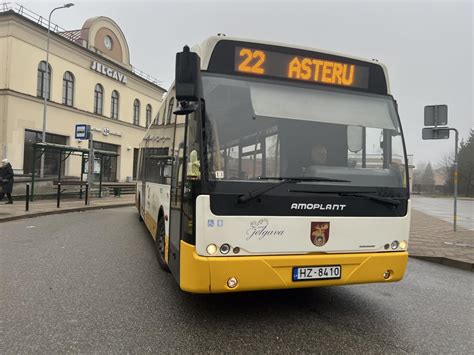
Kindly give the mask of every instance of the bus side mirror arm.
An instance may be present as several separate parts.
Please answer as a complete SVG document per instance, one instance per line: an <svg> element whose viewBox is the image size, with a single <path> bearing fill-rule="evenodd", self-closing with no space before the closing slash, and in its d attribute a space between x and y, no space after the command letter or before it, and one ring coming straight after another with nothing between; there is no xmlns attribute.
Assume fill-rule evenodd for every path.
<svg viewBox="0 0 474 355"><path fill-rule="evenodd" d="M190 114L196 111L198 107L197 103L193 102L184 101L180 101L175 111L172 112L176 115L185 115Z"/></svg>

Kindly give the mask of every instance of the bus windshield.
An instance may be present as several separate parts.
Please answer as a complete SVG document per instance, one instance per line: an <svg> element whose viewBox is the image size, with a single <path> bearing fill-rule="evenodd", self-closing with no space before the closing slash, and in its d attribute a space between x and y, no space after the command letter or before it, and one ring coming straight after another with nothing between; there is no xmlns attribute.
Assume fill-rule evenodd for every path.
<svg viewBox="0 0 474 355"><path fill-rule="evenodd" d="M310 184L342 185L388 187L406 187L405 156L399 121L394 102L391 97L338 89L324 89L297 83L285 83L268 80L243 79L221 75L204 74L203 85L206 110L206 126L208 170L207 175L209 180L251 181L268 181L269 177L279 178L286 177L320 177L330 179L347 180L343 182L314 181Z"/></svg>

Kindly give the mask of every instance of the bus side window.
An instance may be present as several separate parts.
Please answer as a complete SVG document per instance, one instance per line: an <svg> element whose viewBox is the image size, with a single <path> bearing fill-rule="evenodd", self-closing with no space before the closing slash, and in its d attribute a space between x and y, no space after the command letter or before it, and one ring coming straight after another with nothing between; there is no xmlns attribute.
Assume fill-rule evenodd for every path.
<svg viewBox="0 0 474 355"><path fill-rule="evenodd" d="M197 131L197 126L196 115L193 113L188 115L187 127L187 131L186 166L186 173L187 179L194 180L199 179L201 175L200 170L201 166L200 155L200 150Z"/></svg>

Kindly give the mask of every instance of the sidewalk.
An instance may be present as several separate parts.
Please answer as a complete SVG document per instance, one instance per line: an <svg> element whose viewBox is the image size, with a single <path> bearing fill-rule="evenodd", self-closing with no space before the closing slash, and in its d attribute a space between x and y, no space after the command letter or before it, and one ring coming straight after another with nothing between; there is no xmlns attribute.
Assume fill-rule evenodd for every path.
<svg viewBox="0 0 474 355"><path fill-rule="evenodd" d="M90 205L86 206L84 200L74 199L66 199L61 201L60 207L58 210L56 200L42 200L31 202L30 201L29 212L25 212L25 201L15 201L13 205L5 204L5 200L0 203L0 223L3 222L24 218L28 218L46 215L79 211L90 210L105 208L111 208L135 205L135 195L123 195L120 197L114 197L94 198L90 200Z"/></svg>
<svg viewBox="0 0 474 355"><path fill-rule="evenodd" d="M457 232L453 232L452 224L437 218L428 215L412 208L412 216L409 245L408 249L410 256L468 270L474 271L474 231L470 231L459 227Z"/></svg>

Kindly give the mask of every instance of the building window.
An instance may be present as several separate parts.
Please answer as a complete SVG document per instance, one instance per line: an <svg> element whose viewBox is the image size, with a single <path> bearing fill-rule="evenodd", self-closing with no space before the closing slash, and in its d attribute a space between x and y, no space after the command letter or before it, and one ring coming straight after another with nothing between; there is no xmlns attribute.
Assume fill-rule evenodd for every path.
<svg viewBox="0 0 474 355"><path fill-rule="evenodd" d="M112 91L111 100L111 118L116 119L118 119L119 115L118 116L119 104L119 93L115 90Z"/></svg>
<svg viewBox="0 0 474 355"><path fill-rule="evenodd" d="M150 104L148 104L146 108L146 127L148 127L150 125L152 116L152 108Z"/></svg>
<svg viewBox="0 0 474 355"><path fill-rule="evenodd" d="M63 80L63 98L62 103L69 106L73 106L74 86L74 77L71 72L67 71L64 73Z"/></svg>
<svg viewBox="0 0 474 355"><path fill-rule="evenodd" d="M103 181L110 182L117 181L117 156L104 155L102 159L103 159L102 164L102 175ZM98 141L94 141L93 144L94 149L99 150L113 152L118 153L120 146L107 143L100 142ZM94 181L99 181L100 177L100 169L99 172L94 174Z"/></svg>
<svg viewBox="0 0 474 355"><path fill-rule="evenodd" d="M48 71L47 73L46 67L46 63L45 61L41 61L38 66L37 77L37 96L43 98L50 100L50 93L51 71L51 67L52 66L48 65Z"/></svg>
<svg viewBox="0 0 474 355"><path fill-rule="evenodd" d="M134 100L133 109L133 124L138 126L140 122L140 101L137 99Z"/></svg>
<svg viewBox="0 0 474 355"><path fill-rule="evenodd" d="M153 125L159 125L160 123L160 113L158 112L153 122Z"/></svg>
<svg viewBox="0 0 474 355"><path fill-rule="evenodd" d="M24 147L24 154L23 169L25 174L31 174L33 163L33 144L36 143L42 142L42 133L40 132L29 130L25 130ZM59 152L49 150L44 153L45 158L44 173L47 176L57 176L59 168ZM51 143L63 145L67 145L67 137L48 133L46 133L46 137L45 139L46 143ZM40 156L39 151L36 151L35 174L40 174ZM61 175L65 176L65 165L64 162L61 166Z"/></svg>
<svg viewBox="0 0 474 355"><path fill-rule="evenodd" d="M103 113L103 88L101 84L96 84L94 92L94 112L95 114L102 115Z"/></svg>
<svg viewBox="0 0 474 355"><path fill-rule="evenodd" d="M172 120L173 112L174 100L175 99L171 98L168 104L168 112L167 117L166 124L170 124L173 123Z"/></svg>
<svg viewBox="0 0 474 355"><path fill-rule="evenodd" d="M165 125L166 123L166 103L162 103L161 107L160 108L160 112L159 110L158 116L157 125ZM159 121L161 118L161 122Z"/></svg>

